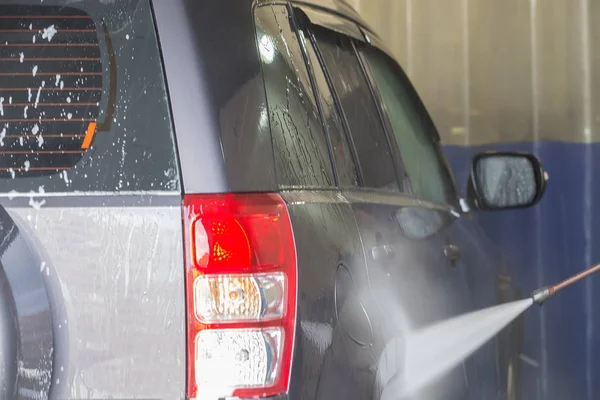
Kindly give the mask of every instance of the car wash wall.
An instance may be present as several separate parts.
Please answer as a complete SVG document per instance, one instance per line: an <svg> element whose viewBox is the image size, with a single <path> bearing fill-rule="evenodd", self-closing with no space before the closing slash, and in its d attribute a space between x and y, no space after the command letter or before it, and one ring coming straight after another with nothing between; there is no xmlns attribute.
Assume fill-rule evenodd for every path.
<svg viewBox="0 0 600 400"><path fill-rule="evenodd" d="M476 1L472 0L352 0L353 4L386 40L414 83L427 105L440 132L460 190L464 192L472 155L483 150L531 151L539 156L550 175L548 189L541 203L532 209L503 212L474 213L473 217L482 225L490 241L501 250L513 267L512 279L525 293L542 284L573 273L600 259L600 177L600 136L600 77L600 25L592 22L600 19L600 2L589 0L557 0L550 2L535 0ZM600 277L592 277L585 282L568 290L538 313L528 313L525 317L524 341L520 372L523 399L600 399L600 380L594 379L600 372L600 314L596 308L600 302Z"/></svg>

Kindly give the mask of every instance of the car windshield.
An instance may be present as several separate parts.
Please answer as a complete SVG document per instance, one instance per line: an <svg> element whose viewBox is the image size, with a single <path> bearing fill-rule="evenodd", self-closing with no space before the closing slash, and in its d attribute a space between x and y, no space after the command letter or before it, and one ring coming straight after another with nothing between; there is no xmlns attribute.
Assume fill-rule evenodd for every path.
<svg viewBox="0 0 600 400"><path fill-rule="evenodd" d="M171 119L151 8L148 0L96 1L49 0L33 5L24 5L22 1L0 1L0 171L0 192L51 192L94 191L109 192L132 191L176 191L179 184Z"/></svg>

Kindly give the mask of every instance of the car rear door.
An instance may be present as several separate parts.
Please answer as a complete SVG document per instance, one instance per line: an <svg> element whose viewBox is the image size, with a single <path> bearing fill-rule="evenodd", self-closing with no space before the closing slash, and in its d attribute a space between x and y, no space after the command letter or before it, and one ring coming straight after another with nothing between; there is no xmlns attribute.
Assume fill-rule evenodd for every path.
<svg viewBox="0 0 600 400"><path fill-rule="evenodd" d="M18 344L7 374L15 377L16 388L8 398L24 399L111 398L183 398L185 389L185 310L180 181L172 123L151 6L148 0L120 2L77 2L59 0L34 3L0 0L0 196L2 228L0 249L4 294L13 299L19 321L15 326Z"/></svg>
<svg viewBox="0 0 600 400"><path fill-rule="evenodd" d="M401 157L409 186L406 190L430 206L444 211L445 225L439 230L439 240L448 265L446 278L448 283L452 282L455 292L452 296L457 307L454 311L466 311L488 307L497 303L497 286L495 280L499 271L495 268L498 261L485 245L485 238L478 234L468 214L460 212L453 178L439 142L439 136L425 108L418 97L409 80L400 67L386 52L378 39L369 37L371 44L359 46L358 50L377 94L392 143ZM491 398L497 394L499 387L495 344L493 340L465 361L465 377L471 398Z"/></svg>
<svg viewBox="0 0 600 400"><path fill-rule="evenodd" d="M366 270L360 235L356 225L353 209L339 190L338 181L343 177L357 176L350 163L346 169L333 168L330 143L339 136L340 120L331 107L330 96L321 97L316 87L322 87L323 72L311 70L304 52L304 38L298 30L290 8L281 4L272 5L266 4L254 9L257 47L260 54L267 101L268 116L273 146L275 173L281 196L286 200L293 230L297 254L298 292L295 348L289 395L291 399L340 398L348 399L357 398L356 393L368 393L368 383L360 372L347 367L348 338L341 326L348 327L356 337L363 337L371 328L367 315L362 311L360 296L366 292ZM323 387L334 386L334 392L325 397Z"/></svg>
<svg viewBox="0 0 600 400"><path fill-rule="evenodd" d="M382 388L397 373L403 374L404 339L406 334L427 324L459 313L467 308L463 281L452 265L453 253L446 236L446 229L457 216L452 205L423 201L414 197L410 188L410 177L405 175L399 151L393 138L389 138L381 107L369 82L357 50L365 41L359 28L349 21L323 11L301 6L296 10L305 20L305 35L309 38L306 45L315 49L313 64L325 66L329 86L334 89L335 106L340 110L342 131L350 144L350 154L359 172L356 180L340 180L344 195L351 204L360 232L367 265L368 286L371 293L363 305L374 328L372 333L364 340L355 340L350 365L357 370L370 371L375 399L380 397ZM464 372L461 366L443 382L430 389L427 394L433 398L464 398L466 385ZM335 164L342 163L343 152L334 152ZM367 349L371 358L361 357L360 348ZM361 398L361 394L355 393L354 398Z"/></svg>

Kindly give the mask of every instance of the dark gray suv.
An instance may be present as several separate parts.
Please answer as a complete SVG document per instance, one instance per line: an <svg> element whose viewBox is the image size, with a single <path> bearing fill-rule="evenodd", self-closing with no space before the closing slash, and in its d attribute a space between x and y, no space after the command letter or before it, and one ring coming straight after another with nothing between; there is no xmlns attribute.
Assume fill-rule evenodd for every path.
<svg viewBox="0 0 600 400"><path fill-rule="evenodd" d="M316 399L393 399L388 383L402 378L405 334L435 321L520 296L506 264L471 219L471 211L531 206L541 199L546 179L542 166L532 155L490 152L476 157L466 198L459 197L433 124L407 77L376 35L347 4L335 1L159 0L0 0L0 399L210 399L233 398ZM521 321L415 396L445 399L488 399L518 396L518 357Z"/></svg>

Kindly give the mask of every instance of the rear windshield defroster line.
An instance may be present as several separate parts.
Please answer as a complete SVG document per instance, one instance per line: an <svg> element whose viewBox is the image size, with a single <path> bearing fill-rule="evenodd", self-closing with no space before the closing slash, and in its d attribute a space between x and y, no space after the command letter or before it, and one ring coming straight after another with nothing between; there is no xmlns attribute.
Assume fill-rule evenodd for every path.
<svg viewBox="0 0 600 400"><path fill-rule="evenodd" d="M77 8L61 5L70 1L62 0L42 5L0 4L0 192L136 191L176 191L179 185L171 119L151 11L147 0L110 3L86 2L78 3Z"/></svg>

